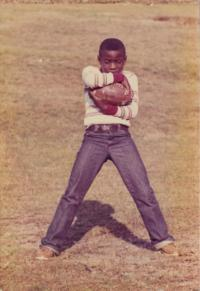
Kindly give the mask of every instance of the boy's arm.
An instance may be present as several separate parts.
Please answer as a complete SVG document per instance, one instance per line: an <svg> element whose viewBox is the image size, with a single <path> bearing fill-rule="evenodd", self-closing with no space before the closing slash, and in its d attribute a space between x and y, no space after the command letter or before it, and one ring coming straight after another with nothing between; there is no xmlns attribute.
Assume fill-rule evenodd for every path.
<svg viewBox="0 0 200 291"><path fill-rule="evenodd" d="M137 92L133 92L134 94L134 95L133 99L130 105L122 106L118 106L117 108L117 112L115 114L116 117L119 117L123 119L127 119L128 120L133 118L136 117L136 116L138 112L138 97Z"/></svg>
<svg viewBox="0 0 200 291"><path fill-rule="evenodd" d="M127 76L130 86L132 90L132 100L130 104L125 106L119 106L117 107L117 111L114 115L123 119L130 119L136 117L136 116L138 112L139 97L138 94L138 79L136 75L132 73L129 73Z"/></svg>
<svg viewBox="0 0 200 291"><path fill-rule="evenodd" d="M82 79L86 87L93 89L96 88L103 87L107 85L111 84L115 82L122 82L124 79L124 77L122 73L103 73L96 67L92 66L88 66L84 68L82 72Z"/></svg>

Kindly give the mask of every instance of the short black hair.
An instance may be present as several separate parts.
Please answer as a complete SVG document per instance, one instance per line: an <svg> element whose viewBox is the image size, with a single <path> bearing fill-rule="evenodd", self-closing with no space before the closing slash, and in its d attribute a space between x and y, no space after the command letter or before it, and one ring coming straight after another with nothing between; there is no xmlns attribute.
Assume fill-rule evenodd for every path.
<svg viewBox="0 0 200 291"><path fill-rule="evenodd" d="M122 41L116 38L108 38L104 40L103 40L101 44L100 43L99 52L99 56L101 55L102 51L107 50L120 50L122 51L124 56L126 57L126 50L125 46Z"/></svg>

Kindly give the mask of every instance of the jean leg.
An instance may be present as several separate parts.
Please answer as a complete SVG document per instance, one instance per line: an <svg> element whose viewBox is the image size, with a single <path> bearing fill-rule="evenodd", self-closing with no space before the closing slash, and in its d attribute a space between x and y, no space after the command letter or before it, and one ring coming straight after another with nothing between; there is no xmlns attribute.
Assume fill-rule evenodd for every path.
<svg viewBox="0 0 200 291"><path fill-rule="evenodd" d="M154 192L150 185L145 167L134 142L130 136L126 136L117 143L110 146L110 153L112 160L116 166L126 186L134 200L142 218L151 240L154 245L158 244L160 242L170 240L168 241L175 240L168 234L168 229Z"/></svg>
<svg viewBox="0 0 200 291"><path fill-rule="evenodd" d="M85 136L85 138L77 155L71 174L69 181L68 186L64 194L61 198L56 211L53 219L48 229L46 236L42 239L41 244L43 245L47 245L51 247L58 252L62 251L65 247L67 240L67 232L70 227L78 209L78 208L86 193L107 157L107 149L105 143L101 142L100 144L95 138Z"/></svg>

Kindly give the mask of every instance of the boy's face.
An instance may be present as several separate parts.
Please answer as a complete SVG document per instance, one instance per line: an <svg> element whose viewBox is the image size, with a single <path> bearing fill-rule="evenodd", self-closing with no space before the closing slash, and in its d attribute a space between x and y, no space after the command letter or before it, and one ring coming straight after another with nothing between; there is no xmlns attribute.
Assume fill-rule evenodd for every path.
<svg viewBox="0 0 200 291"><path fill-rule="evenodd" d="M111 72L113 73L122 71L126 61L126 55L125 57L123 51L119 50L103 50L100 56L98 56L98 60L100 64L102 72L108 73Z"/></svg>

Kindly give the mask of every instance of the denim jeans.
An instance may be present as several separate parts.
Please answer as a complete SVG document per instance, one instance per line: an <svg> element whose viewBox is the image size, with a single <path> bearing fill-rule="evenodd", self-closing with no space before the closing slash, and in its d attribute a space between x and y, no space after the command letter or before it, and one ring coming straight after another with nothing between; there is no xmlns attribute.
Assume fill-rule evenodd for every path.
<svg viewBox="0 0 200 291"><path fill-rule="evenodd" d="M102 166L108 159L112 161L117 168L140 213L153 245L160 247L174 240L172 236L169 235L166 223L163 216L153 190L150 185L145 167L134 142L128 130L120 129L115 132L109 132L100 133L86 130L84 136L81 146L76 158L69 180L67 188L59 203L53 219L48 229L46 236L41 240L41 244L51 247L57 252L64 250L67 242L67 234L79 207L86 193Z"/></svg>

